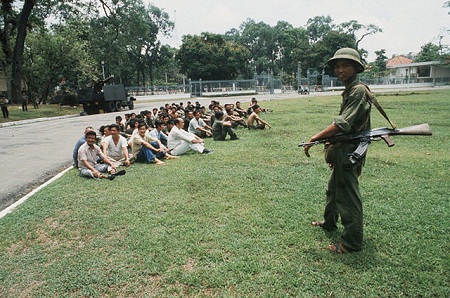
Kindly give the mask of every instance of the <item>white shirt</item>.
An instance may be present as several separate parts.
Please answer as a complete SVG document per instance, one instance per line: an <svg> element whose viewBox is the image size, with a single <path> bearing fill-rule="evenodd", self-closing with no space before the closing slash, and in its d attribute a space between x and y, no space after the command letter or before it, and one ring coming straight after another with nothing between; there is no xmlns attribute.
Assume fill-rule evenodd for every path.
<svg viewBox="0 0 450 298"><path fill-rule="evenodd" d="M119 141L118 139L117 146L114 142L111 135L106 137L102 140L102 143L107 144L107 153L108 157L110 157L116 160L121 160L124 156L123 148L127 148L127 141L123 136L119 136Z"/></svg>
<svg viewBox="0 0 450 298"><path fill-rule="evenodd" d="M188 132L195 134L200 132L198 129L198 127L202 127L202 128L206 126L206 124L201 117L200 119L199 117L198 121L195 117L190 120L189 125Z"/></svg>
<svg viewBox="0 0 450 298"><path fill-rule="evenodd" d="M181 144L181 143L186 142L192 143L192 142L196 137L195 135L177 127L178 126L173 126L168 136L167 148L171 149L175 148Z"/></svg>

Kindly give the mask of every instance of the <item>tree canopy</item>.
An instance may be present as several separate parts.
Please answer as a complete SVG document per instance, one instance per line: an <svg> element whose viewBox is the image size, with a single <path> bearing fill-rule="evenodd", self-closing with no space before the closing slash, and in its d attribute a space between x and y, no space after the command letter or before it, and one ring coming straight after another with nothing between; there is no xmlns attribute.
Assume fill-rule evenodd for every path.
<svg viewBox="0 0 450 298"><path fill-rule="evenodd" d="M435 61L439 60L440 58L440 50L439 46L432 43L428 43L422 46L420 51L417 55L414 60L414 62Z"/></svg>
<svg viewBox="0 0 450 298"><path fill-rule="evenodd" d="M211 80L223 80L237 77L244 70L251 53L243 46L235 42L227 40L221 35L208 33L203 33L199 36L194 36L190 35L184 36L182 45L176 56L181 72L185 73L190 78L196 80L200 79Z"/></svg>
<svg viewBox="0 0 450 298"><path fill-rule="evenodd" d="M107 75L113 75L119 80L127 85L144 83L147 76L153 81L153 69L161 63L160 56L161 45L158 39L158 34L169 35L173 27L167 13L153 5L145 6L141 0L25 0L21 8L12 6L13 0L1 1L0 41L2 46L1 65L6 77L11 77L9 89L11 98L17 102L22 88L33 89L28 92L39 93L39 97L44 98L60 83L62 77L67 78L66 83L74 89L102 76L102 69L106 69ZM38 82L41 77L48 81L48 87ZM46 63L50 67L45 70ZM28 86L22 86L24 81Z"/></svg>
<svg viewBox="0 0 450 298"><path fill-rule="evenodd" d="M309 18L303 27L295 27L285 21L280 21L274 26L251 19L246 20L236 28L232 28L223 35L205 32L199 35L184 35L180 50L160 43L160 35L171 35L174 25L164 10L153 5L145 5L142 0L23 0L21 6L13 5L15 0L4 0L0 7L0 64L8 80L8 89L13 100L17 102L22 88L26 88L43 102L51 95L56 86L68 90L75 90L103 77L112 75L127 86L147 86L181 80L185 78L209 80L244 79L254 78L255 73L270 72L282 79L292 79L299 68L304 76L308 69L328 72L326 61L340 47L353 47L359 51L364 60L368 52L360 46L363 40L383 30L374 24L363 24L354 19L337 25L331 17L322 15ZM423 46L415 61L437 60L442 49L430 43ZM385 71L385 50L376 51L377 59L371 64L370 71ZM448 0L443 7L450 7Z"/></svg>

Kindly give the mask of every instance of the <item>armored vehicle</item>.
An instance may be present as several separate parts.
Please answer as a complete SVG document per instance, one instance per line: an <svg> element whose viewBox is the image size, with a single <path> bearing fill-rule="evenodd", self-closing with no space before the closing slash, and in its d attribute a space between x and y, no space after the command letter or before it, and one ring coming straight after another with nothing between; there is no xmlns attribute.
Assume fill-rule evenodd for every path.
<svg viewBox="0 0 450 298"><path fill-rule="evenodd" d="M135 98L128 96L123 84L106 84L113 79L113 76L110 77L96 82L92 88L81 89L77 91L78 97L78 104L82 104L84 110L88 115L97 114L102 110L106 113L118 111L127 106L131 111L134 107L134 102Z"/></svg>

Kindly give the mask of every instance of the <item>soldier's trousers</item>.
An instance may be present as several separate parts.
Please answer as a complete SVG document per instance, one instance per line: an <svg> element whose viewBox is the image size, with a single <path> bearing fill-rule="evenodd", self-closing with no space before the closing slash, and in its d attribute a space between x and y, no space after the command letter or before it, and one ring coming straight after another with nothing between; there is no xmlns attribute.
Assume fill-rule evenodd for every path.
<svg viewBox="0 0 450 298"><path fill-rule="evenodd" d="M362 200L359 188L359 183L358 178L361 173L361 164L357 167L349 167L347 162L348 158L348 153L354 150L353 146L343 146L336 155L336 157L326 194L327 199L325 208L324 217L325 221L323 227L326 230L335 230L337 227L337 220L340 215L341 221L344 228L341 238L342 244L351 251L357 251L361 250L363 238L363 215Z"/></svg>

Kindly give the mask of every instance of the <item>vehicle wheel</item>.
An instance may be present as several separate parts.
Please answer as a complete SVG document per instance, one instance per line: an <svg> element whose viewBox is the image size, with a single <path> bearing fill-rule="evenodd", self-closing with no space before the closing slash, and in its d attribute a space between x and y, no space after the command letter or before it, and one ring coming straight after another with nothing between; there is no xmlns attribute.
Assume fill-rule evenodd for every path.
<svg viewBox="0 0 450 298"><path fill-rule="evenodd" d="M108 112L115 112L116 110L116 106L114 101L110 101L109 103L108 101Z"/></svg>
<svg viewBox="0 0 450 298"><path fill-rule="evenodd" d="M93 111L92 106L84 105L83 104L83 109L88 115L92 115L93 113Z"/></svg>
<svg viewBox="0 0 450 298"><path fill-rule="evenodd" d="M134 109L134 105L133 101L130 101L128 105L129 109L129 110L133 110Z"/></svg>
<svg viewBox="0 0 450 298"><path fill-rule="evenodd" d="M121 104L121 102L120 101L116 101L115 104L116 111L120 111L122 107Z"/></svg>

